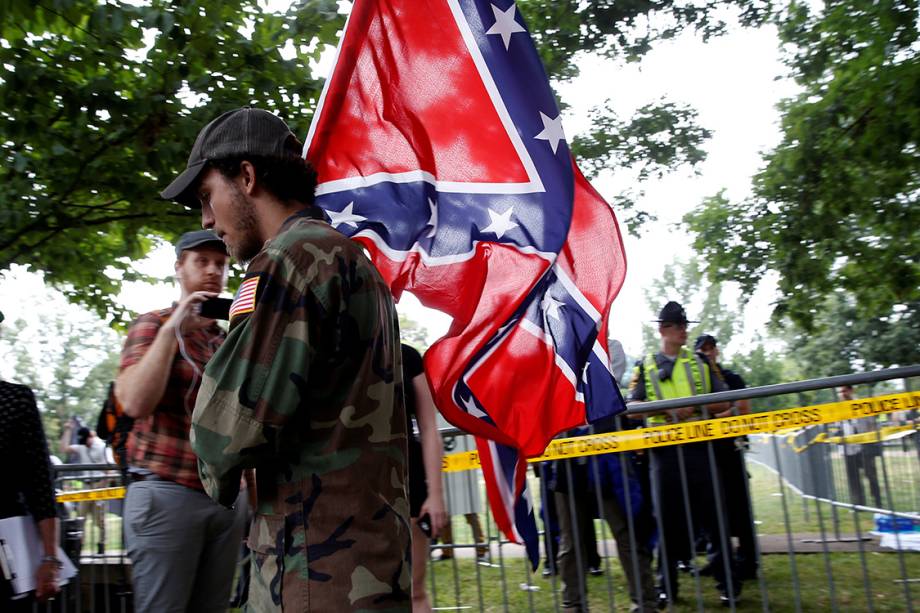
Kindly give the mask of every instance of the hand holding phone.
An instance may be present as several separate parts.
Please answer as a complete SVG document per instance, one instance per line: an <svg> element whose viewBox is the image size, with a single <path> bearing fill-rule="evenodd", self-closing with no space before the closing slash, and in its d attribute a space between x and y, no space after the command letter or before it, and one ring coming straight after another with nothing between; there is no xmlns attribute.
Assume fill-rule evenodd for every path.
<svg viewBox="0 0 920 613"><path fill-rule="evenodd" d="M426 513L417 519L417 524L423 533L429 538L431 538L432 532L431 520L429 515L430 514Z"/></svg>
<svg viewBox="0 0 920 613"><path fill-rule="evenodd" d="M200 310L198 314L203 318L214 319L229 320L229 310L233 300L226 298L209 298L200 303Z"/></svg>

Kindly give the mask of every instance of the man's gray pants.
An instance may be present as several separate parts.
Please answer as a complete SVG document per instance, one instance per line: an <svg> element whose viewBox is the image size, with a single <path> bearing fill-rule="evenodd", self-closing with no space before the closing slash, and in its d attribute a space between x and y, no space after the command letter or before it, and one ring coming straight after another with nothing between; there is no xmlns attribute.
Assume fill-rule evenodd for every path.
<svg viewBox="0 0 920 613"><path fill-rule="evenodd" d="M128 487L124 513L124 530L128 556L131 560L134 595L134 609L141 613L226 612L247 513L245 496L240 496L233 510L227 509L213 501L205 493L168 481L140 481Z"/></svg>
<svg viewBox="0 0 920 613"><path fill-rule="evenodd" d="M585 496L594 494L585 492L571 500L566 493L554 492L555 501L560 527L559 549L556 558L563 584L562 603L564 611L581 612L588 610L587 604L583 602L582 595L587 595L586 570L587 551L585 547L586 539L581 532L593 522ZM637 535L630 540L629 518L614 498L602 498L603 514L615 538L620 563L627 580L628 589L633 605L631 611L652 612L657 611L657 597L651 568L652 554L646 543L647 537ZM636 550L632 548L631 540L636 540ZM575 512L574 517L570 505L573 501ZM638 523L640 519L637 515L633 523ZM582 567L577 564L580 556Z"/></svg>

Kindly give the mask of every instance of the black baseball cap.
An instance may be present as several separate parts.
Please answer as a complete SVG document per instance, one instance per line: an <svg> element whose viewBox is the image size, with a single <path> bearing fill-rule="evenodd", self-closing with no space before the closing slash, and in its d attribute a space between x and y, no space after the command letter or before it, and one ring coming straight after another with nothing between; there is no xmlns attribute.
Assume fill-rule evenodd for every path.
<svg viewBox="0 0 920 613"><path fill-rule="evenodd" d="M301 158L303 146L283 120L270 112L258 108L244 107L224 113L205 126L198 135L191 151L186 169L159 194L163 199L174 200L192 206L197 206L197 200L187 190L193 188L208 161L248 155L271 158L288 159Z"/></svg>
<svg viewBox="0 0 920 613"><path fill-rule="evenodd" d="M209 230L200 230L184 233L175 244L176 257L179 257L183 251L201 246L206 244L215 248L227 254L226 245L215 233Z"/></svg>
<svg viewBox="0 0 920 613"><path fill-rule="evenodd" d="M694 345L694 349L697 350L708 344L715 346L718 344L717 339L713 336L708 334L704 334L697 337Z"/></svg>
<svg viewBox="0 0 920 613"><path fill-rule="evenodd" d="M2 323L3 322L5 318L1 310L0 312L0 323Z"/></svg>
<svg viewBox="0 0 920 613"><path fill-rule="evenodd" d="M661 310L658 319L654 321L661 323L672 323L676 324L699 323L698 321L692 321L687 319L686 312L682 305L674 301L669 301Z"/></svg>

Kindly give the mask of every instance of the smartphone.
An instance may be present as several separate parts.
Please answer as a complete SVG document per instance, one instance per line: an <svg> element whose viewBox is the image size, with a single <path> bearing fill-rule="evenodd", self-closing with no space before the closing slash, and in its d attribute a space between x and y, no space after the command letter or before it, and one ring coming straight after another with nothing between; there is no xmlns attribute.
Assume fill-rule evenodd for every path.
<svg viewBox="0 0 920 613"><path fill-rule="evenodd" d="M432 530L430 515L426 513L417 519L417 524L422 531L427 537L431 538Z"/></svg>
<svg viewBox="0 0 920 613"><path fill-rule="evenodd" d="M199 315L204 318L213 319L229 320L229 315L230 307L232 303L232 299L226 298L210 298L200 303L200 308Z"/></svg>

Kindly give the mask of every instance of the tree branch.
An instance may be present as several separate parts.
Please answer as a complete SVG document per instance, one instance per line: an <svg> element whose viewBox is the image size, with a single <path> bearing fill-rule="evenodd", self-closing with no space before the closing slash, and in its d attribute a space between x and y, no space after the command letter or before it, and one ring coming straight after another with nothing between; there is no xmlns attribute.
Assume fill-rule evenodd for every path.
<svg viewBox="0 0 920 613"><path fill-rule="evenodd" d="M0 270L8 269L12 264L16 263L17 259L27 251L35 249L43 245L60 234L75 227L75 226L59 227L50 227L47 234L36 242L31 244L24 244L19 247L10 255L3 258L0 262ZM137 213L101 218L81 222L79 226L86 227L92 227L122 221L151 218L155 218L159 216L151 213ZM184 212L166 212L165 215L173 217L188 217L188 214ZM25 235L21 233L17 236L22 237ZM15 240L8 245L15 244Z"/></svg>

